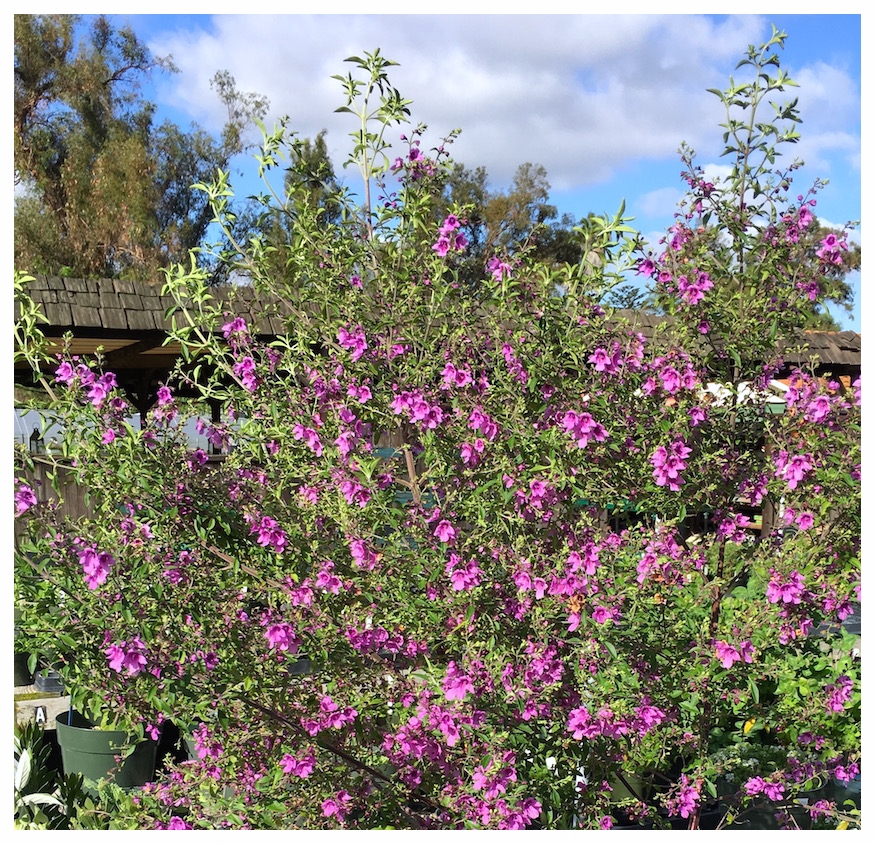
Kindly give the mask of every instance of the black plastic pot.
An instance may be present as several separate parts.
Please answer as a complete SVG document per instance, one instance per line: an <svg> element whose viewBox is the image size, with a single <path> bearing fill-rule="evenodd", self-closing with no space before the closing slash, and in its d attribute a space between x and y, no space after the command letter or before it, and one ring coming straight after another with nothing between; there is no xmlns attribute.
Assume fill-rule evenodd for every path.
<svg viewBox="0 0 875 844"><path fill-rule="evenodd" d="M28 667L29 654L22 652L14 652L14 686L27 686L31 684L33 679Z"/></svg>

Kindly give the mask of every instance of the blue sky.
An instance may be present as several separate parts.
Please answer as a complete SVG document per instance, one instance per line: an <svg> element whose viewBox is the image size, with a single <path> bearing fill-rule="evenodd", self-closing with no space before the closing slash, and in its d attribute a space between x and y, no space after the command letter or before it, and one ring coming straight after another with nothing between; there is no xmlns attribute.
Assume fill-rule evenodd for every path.
<svg viewBox="0 0 875 844"><path fill-rule="evenodd" d="M391 78L404 96L413 99L413 120L430 126L426 142L436 144L450 129L462 128L453 156L469 167L486 166L493 188L505 188L518 164L528 161L546 167L555 205L574 216L615 211L623 199L639 230L653 239L669 225L682 189L677 148L685 140L698 152L698 163L720 173L722 106L706 88L724 88L748 45L768 40L772 23L789 34L780 63L802 86L787 93L800 99L802 142L785 150L786 163L799 156L807 165L795 175L794 193L804 193L815 177L828 178L831 184L818 197L817 215L834 225L861 219L861 15L434 15L116 15L117 22L128 22L158 56L171 54L181 73L157 75L143 94L157 101L161 113L186 126L192 120L213 131L221 128L222 109L208 82L216 70L228 69L242 90L264 93L271 101L268 125L285 114L303 137L325 128L336 171L346 157L349 116L333 114L343 95L331 75L345 72L344 57L376 48L400 63ZM255 191L254 163L248 158L237 161L239 194ZM853 320L841 317L843 327L860 331L859 294ZM346 181L356 189L355 174L346 170Z"/></svg>

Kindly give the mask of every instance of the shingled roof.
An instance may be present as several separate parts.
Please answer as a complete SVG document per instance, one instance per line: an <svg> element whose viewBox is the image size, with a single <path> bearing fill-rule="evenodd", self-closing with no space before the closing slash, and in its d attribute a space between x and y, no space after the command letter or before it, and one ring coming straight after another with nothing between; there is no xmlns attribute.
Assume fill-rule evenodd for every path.
<svg viewBox="0 0 875 844"><path fill-rule="evenodd" d="M165 317L166 311L175 304L173 297L161 294L162 286L123 280L88 280L38 275L27 287L31 297L40 305L49 322L52 337L69 330L76 334L95 329L104 333L168 331L171 323ZM254 306L262 304L262 298L250 287L237 286L215 289L212 294L220 300L234 298L234 315L245 316L258 334L274 335L283 331L282 318L275 315L265 316ZM280 314L282 310L281 302L276 300Z"/></svg>
<svg viewBox="0 0 875 844"><path fill-rule="evenodd" d="M178 344L165 344L171 324L165 314L175 303L172 297L161 293L161 286L122 280L89 280L37 275L27 289L49 321L42 329L46 337L58 344L65 333L72 334L71 350L73 354L89 355L102 345L109 366L115 371L125 389L135 397L140 405L147 406L158 385L172 369L180 353ZM816 354L821 369L837 376L859 373L861 365L861 336L855 331L837 332L803 332L799 339L808 346L807 354L786 356L788 365L800 364ZM211 293L220 302L233 300L228 312L245 318L254 334L267 338L283 333L284 319L291 311L281 300L272 298L268 301L251 287L214 288ZM640 311L622 311L622 315L631 327L650 338L666 318ZM25 363L17 367L16 380L25 381L30 373ZM265 304L271 304L271 314L263 313Z"/></svg>

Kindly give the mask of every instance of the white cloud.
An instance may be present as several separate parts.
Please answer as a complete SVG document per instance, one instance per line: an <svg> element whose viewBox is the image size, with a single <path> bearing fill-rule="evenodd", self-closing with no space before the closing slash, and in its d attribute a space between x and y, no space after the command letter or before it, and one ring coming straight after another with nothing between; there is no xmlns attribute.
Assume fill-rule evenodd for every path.
<svg viewBox="0 0 875 844"><path fill-rule="evenodd" d="M672 159L682 139L697 147L714 138L721 104L703 89L723 86L728 65L751 43L764 37L764 20L751 16L731 16L721 21L692 15L647 16L541 15L482 16L229 15L210 18L209 29L169 32L149 44L157 54L171 53L183 73L169 80L174 104L213 129L222 124L222 110L209 88L209 79L217 69L229 69L241 90L265 93L272 102L272 119L290 113L292 126L308 137L326 127L333 159L342 161L347 135L355 126L331 112L341 102L341 87L329 76L347 71L342 59L380 45L382 54L401 63L390 72L393 84L414 101L413 118L430 124L430 143L458 126L464 129L453 155L470 166L485 164L494 182L507 182L521 161L544 164L556 191L607 181L631 159Z"/></svg>
<svg viewBox="0 0 875 844"><path fill-rule="evenodd" d="M666 187L651 191L637 198L632 205L634 212L655 216L665 215L666 211L676 207L685 194L680 188Z"/></svg>

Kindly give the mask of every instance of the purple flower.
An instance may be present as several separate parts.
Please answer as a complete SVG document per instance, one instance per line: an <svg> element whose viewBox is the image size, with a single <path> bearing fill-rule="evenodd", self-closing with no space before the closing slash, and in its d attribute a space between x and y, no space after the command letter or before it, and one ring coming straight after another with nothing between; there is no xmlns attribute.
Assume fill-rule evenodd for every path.
<svg viewBox="0 0 875 844"><path fill-rule="evenodd" d="M351 796L347 791L343 790L336 793L333 798L329 798L322 802L321 807L324 817L336 816L338 820L342 822L346 817L349 810L349 805L351 801Z"/></svg>
<svg viewBox="0 0 875 844"><path fill-rule="evenodd" d="M106 552L98 552L92 546L79 551L79 561L83 568L85 581L89 588L93 590L106 581L110 568L115 562L114 558Z"/></svg>
<svg viewBox="0 0 875 844"><path fill-rule="evenodd" d="M318 458L323 454L323 447L317 432L314 429L305 427L298 422L292 429L294 439L299 440L303 440L311 450L315 453Z"/></svg>
<svg viewBox="0 0 875 844"><path fill-rule="evenodd" d="M339 344L352 352L351 357L353 361L359 360L368 349L367 339L362 326L358 325L351 331L344 327L342 327L338 330L337 337Z"/></svg>
<svg viewBox="0 0 875 844"><path fill-rule="evenodd" d="M843 712L845 708L845 704L851 697L853 689L853 682L847 675L843 675L838 678L836 683L827 685L825 691L829 693L829 696L826 707L828 711L835 712Z"/></svg>
<svg viewBox="0 0 875 844"><path fill-rule="evenodd" d="M482 579L482 573L477 564L476 560L470 560L466 565L457 554L450 554L450 560L446 566L446 573L449 575L454 591L467 591L479 585Z"/></svg>
<svg viewBox="0 0 875 844"><path fill-rule="evenodd" d="M447 700L464 700L468 693L474 693L474 685L470 678L457 668L455 661L450 661L448 665L443 683L443 689Z"/></svg>
<svg viewBox="0 0 875 844"><path fill-rule="evenodd" d="M293 628L287 623L271 624L265 632L269 647L295 654L298 650L300 643Z"/></svg>
<svg viewBox="0 0 875 844"><path fill-rule="evenodd" d="M33 489L26 484L21 483L15 493L14 498L16 509L16 517L22 514L38 503Z"/></svg>
<svg viewBox="0 0 875 844"><path fill-rule="evenodd" d="M249 392L255 392L258 386L258 379L255 372L256 366L254 359L250 356L245 356L232 367L233 372L240 381L241 385Z"/></svg>
<svg viewBox="0 0 875 844"><path fill-rule="evenodd" d="M285 754L280 763L281 767L286 774L301 778L305 778L312 774L315 769L316 758L312 746L304 757L297 759L289 754Z"/></svg>
<svg viewBox="0 0 875 844"><path fill-rule="evenodd" d="M247 337L247 322L241 317L237 317L222 326L223 335L225 339L230 339L233 337L244 339Z"/></svg>
<svg viewBox="0 0 875 844"><path fill-rule="evenodd" d="M109 667L120 674L125 669L130 676L135 676L147 665L147 660L143 651L145 647L139 636L135 636L130 642L122 641L117 644L111 645L104 650L109 662Z"/></svg>
<svg viewBox="0 0 875 844"><path fill-rule="evenodd" d="M802 600L804 577L796 569L785 578L773 569L766 593L766 596L770 603L799 604Z"/></svg>
<svg viewBox="0 0 875 844"><path fill-rule="evenodd" d="M446 520L441 520L434 532L434 535L442 542L449 544L455 540L456 532L450 522Z"/></svg>
<svg viewBox="0 0 875 844"><path fill-rule="evenodd" d="M820 241L820 247L815 254L823 261L828 264L841 265L843 261L841 253L848 250L847 241L838 237L835 233L830 232L824 239Z"/></svg>
<svg viewBox="0 0 875 844"><path fill-rule="evenodd" d="M350 541L350 550L352 558L360 569L365 569L370 571L374 570L378 561L378 557L376 553L368 547L362 539L354 539Z"/></svg>
<svg viewBox="0 0 875 844"><path fill-rule="evenodd" d="M747 663L752 663L754 650L751 642L748 639L741 643L738 648L721 640L716 640L714 645L717 656L725 668L730 668L734 663L742 660Z"/></svg>
<svg viewBox="0 0 875 844"><path fill-rule="evenodd" d="M598 734L597 728L594 730L592 724L592 717L586 706L583 706L571 711L567 720L567 729L571 732L575 740L579 740L585 737L589 738Z"/></svg>
<svg viewBox="0 0 875 844"><path fill-rule="evenodd" d="M796 518L796 523L800 530L808 530L814 525L814 515L808 512L801 512Z"/></svg>
<svg viewBox="0 0 875 844"><path fill-rule="evenodd" d="M100 408L111 390L117 386L116 376L110 372L94 380L91 384L87 395L94 407Z"/></svg>
<svg viewBox="0 0 875 844"><path fill-rule="evenodd" d="M586 412L578 414L574 411L568 411L563 415L562 425L577 443L578 448L585 448L591 439L597 442L604 442L607 438L607 431L601 423L595 421L591 415Z"/></svg>
<svg viewBox="0 0 875 844"><path fill-rule="evenodd" d="M637 268L637 273L648 277L652 277L656 270L656 266L653 260L648 257L640 262Z"/></svg>
<svg viewBox="0 0 875 844"><path fill-rule="evenodd" d="M76 372L70 362L66 361L62 361L58 366L55 372L55 380L58 382L68 384L72 383L76 376Z"/></svg>
<svg viewBox="0 0 875 844"><path fill-rule="evenodd" d="M658 447L650 459L654 468L653 475L658 486L668 486L671 491L678 491L684 482L679 473L686 468L686 459L691 453L691 449L681 440L676 440L667 447L663 446Z"/></svg>
<svg viewBox="0 0 875 844"><path fill-rule="evenodd" d="M277 553L282 553L285 549L287 542L286 534L274 519L267 516L263 516L259 523L251 528L250 533L257 533L257 543L263 547L270 547Z"/></svg>
<svg viewBox="0 0 875 844"><path fill-rule="evenodd" d="M789 489L795 489L800 481L805 479L814 466L811 455L807 454L788 456L782 452L777 461L779 468L779 476L787 480L787 485Z"/></svg>
<svg viewBox="0 0 875 844"><path fill-rule="evenodd" d="M437 241L431 248L437 253L439 257L445 257L450 249L450 240L445 236L440 236Z"/></svg>
<svg viewBox="0 0 875 844"><path fill-rule="evenodd" d="M675 797L665 802L670 815L678 814L683 818L689 818L695 811L700 801L701 797L697 786L692 783L686 775L682 775L681 780L681 786Z"/></svg>
<svg viewBox="0 0 875 844"><path fill-rule="evenodd" d="M317 575L315 585L325 591L335 595L339 594L343 584L340 578L334 572L334 562L326 559Z"/></svg>
<svg viewBox="0 0 875 844"><path fill-rule="evenodd" d="M513 267L510 264L503 261L497 256L493 256L488 263L488 268L494 279L499 282L504 278L510 278Z"/></svg>

